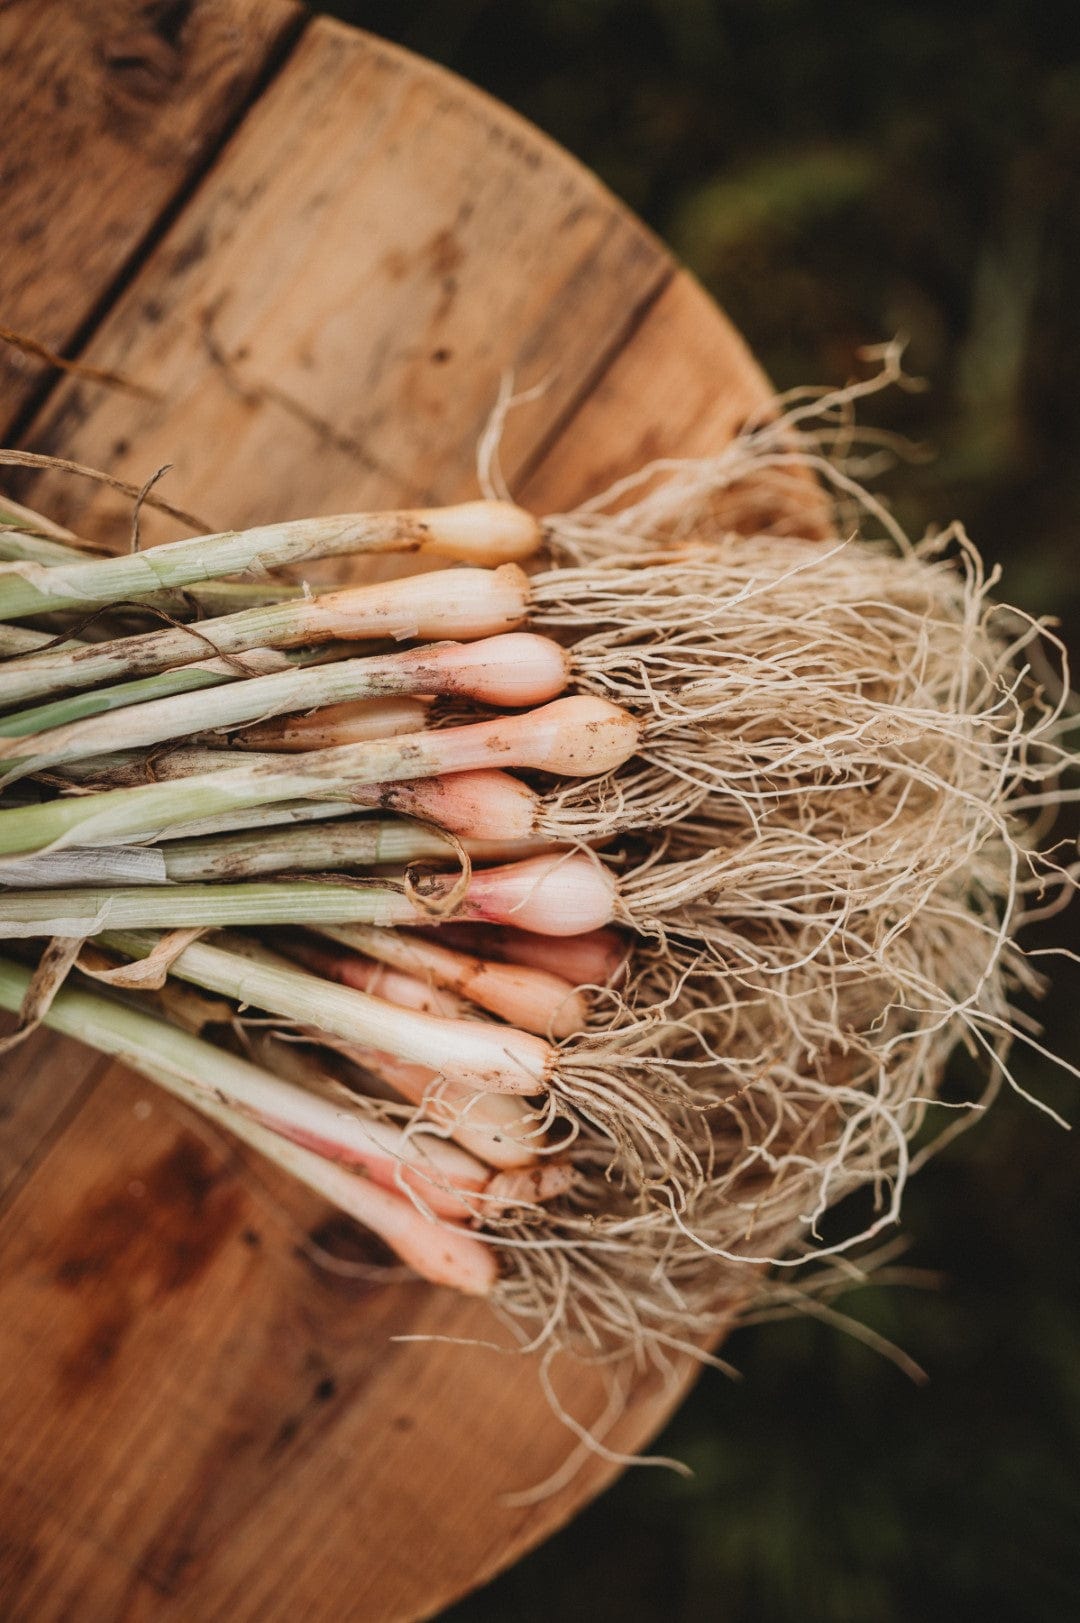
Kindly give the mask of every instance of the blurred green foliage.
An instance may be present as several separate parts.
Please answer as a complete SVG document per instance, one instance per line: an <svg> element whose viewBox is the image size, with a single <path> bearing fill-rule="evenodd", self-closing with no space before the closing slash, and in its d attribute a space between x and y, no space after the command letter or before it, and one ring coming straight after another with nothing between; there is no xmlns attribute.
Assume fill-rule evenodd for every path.
<svg viewBox="0 0 1080 1623"><path fill-rule="evenodd" d="M1080 7L1072 0L830 0L341 0L322 8L444 63L515 107L578 155L673 245L738 324L778 386L845 381L861 346L905 332L908 368L928 378L928 392L874 401L875 419L933 449L933 457L895 470L885 485L910 530L961 517L988 557L1004 563L1007 596L1033 611L1057 613L1076 644L1080 602ZM455 1623L725 1619L725 1623L904 1623L914 1618L1064 1621L1080 1613L1080 1158L1072 1140L1025 1102L1009 1096L911 1186L904 1216L912 1266L941 1272L937 1291L866 1290L847 1299L847 1310L904 1346L931 1374L918 1388L882 1358L832 1328L804 1321L740 1331L726 1349L744 1381L707 1374L656 1447L693 1464L694 1480L633 1470L569 1529L450 1615ZM1076 980L1064 966L1044 1013L1051 1047L1080 1059ZM1022 1086L1078 1120L1076 1086L1035 1056L1018 1054Z"/></svg>

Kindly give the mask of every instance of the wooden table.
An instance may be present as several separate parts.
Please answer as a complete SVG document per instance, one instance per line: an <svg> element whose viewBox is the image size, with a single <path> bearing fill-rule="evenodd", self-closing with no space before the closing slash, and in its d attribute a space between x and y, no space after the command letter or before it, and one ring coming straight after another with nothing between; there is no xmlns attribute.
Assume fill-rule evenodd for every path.
<svg viewBox="0 0 1080 1623"><path fill-rule="evenodd" d="M764 380L730 326L662 247L571 159L501 106L435 67L278 0L37 0L0 14L5 230L0 322L85 362L119 371L154 391L151 399L57 373L11 347L0 352L0 409L8 442L67 456L137 482L171 462L165 494L218 529L304 513L455 500L475 493L476 445L503 376L546 387L508 419L501 461L516 495L539 511L562 508L657 453L718 448L766 394ZM364 1271L365 1239L284 1181L273 1179L119 1067L45 1036L8 1056L0 1085L0 1614L6 1619L364 1620L428 1617L553 1531L612 1477L613 1468L591 1456L560 1490L530 1508L505 1501L555 1472L575 1444L546 1408L532 1361L484 1349L390 1339L401 1335L504 1339L487 1310L416 1283L387 1283ZM93 537L125 534L129 504L79 480L50 477L19 486L26 499ZM615 1449L640 1450L676 1403L692 1371L670 1388L643 1382L607 1441ZM555 1372L565 1405L587 1425L605 1406L598 1380L566 1365ZM148 517L148 540L177 533Z"/></svg>

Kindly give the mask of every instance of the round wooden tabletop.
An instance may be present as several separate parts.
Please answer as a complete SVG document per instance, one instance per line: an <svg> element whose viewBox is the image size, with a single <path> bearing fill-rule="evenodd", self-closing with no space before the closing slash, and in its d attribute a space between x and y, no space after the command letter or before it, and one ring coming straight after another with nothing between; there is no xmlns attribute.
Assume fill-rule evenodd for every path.
<svg viewBox="0 0 1080 1623"><path fill-rule="evenodd" d="M305 21L286 0L207 0L187 6L179 30L113 38L79 6L48 0L28 22L0 21L1 82L22 116L7 121L8 223L24 219L23 250L0 269L3 322L146 386L149 397L51 373L19 353L7 354L3 414L8 439L109 470L137 484L168 462L167 496L219 529L305 513L456 500L476 492L476 446L504 375L539 390L507 420L501 463L517 498L538 511L561 509L657 454L717 449L768 395L764 379L726 320L660 246L583 169L515 115L441 70L327 20ZM431 1616L550 1534L609 1480L615 1467L588 1454L557 1490L529 1505L512 1498L556 1473L577 1446L545 1401L535 1360L497 1350L507 1339L485 1306L368 1270L358 1232L250 1162L122 1069L57 1039L37 1038L5 1058L0 1094L0 1608L10 1619L397 1620ZM24 485L27 500L92 536L123 535L131 517L122 500L73 479ZM672 1385L642 1381L605 1441L618 1452L644 1449L693 1376L688 1367ZM586 1427L599 1420L608 1398L597 1376L563 1361L552 1372L561 1402ZM147 520L148 540L176 533Z"/></svg>

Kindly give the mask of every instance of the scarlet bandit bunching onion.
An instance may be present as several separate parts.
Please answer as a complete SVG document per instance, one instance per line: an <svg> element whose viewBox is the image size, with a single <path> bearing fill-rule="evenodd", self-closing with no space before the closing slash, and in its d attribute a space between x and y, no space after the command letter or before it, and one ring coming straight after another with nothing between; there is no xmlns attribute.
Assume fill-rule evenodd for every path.
<svg viewBox="0 0 1080 1623"><path fill-rule="evenodd" d="M92 716L62 725L33 730L33 755L19 758L27 746L19 741L31 730L32 711L19 719L19 736L0 741L0 761L8 760L10 777L107 752L122 744L126 749L144 748L195 732L239 727L281 712L307 711L348 701L434 694L460 696L513 708L541 703L563 692L568 678L566 657L558 644L539 636L523 633L486 638L475 644L439 643L400 653L356 659L260 675L205 693L194 707L186 692L160 697L148 693L124 711L121 725L109 714ZM40 708L60 712L63 703ZM117 691L121 702L125 683Z"/></svg>
<svg viewBox="0 0 1080 1623"><path fill-rule="evenodd" d="M204 660L208 652L237 659L236 674L259 674L245 668L242 657L252 650L279 649L364 639L470 639L512 629L523 620L522 604L527 592L526 577L517 566L431 572L375 585L347 588L176 627L7 662L4 689L10 703L21 703L57 692L132 677L145 678Z"/></svg>
<svg viewBox="0 0 1080 1623"><path fill-rule="evenodd" d="M558 1045L530 1032L478 1019L457 1019L407 1008L349 986L328 983L239 937L212 945L199 941L182 947L170 959L168 972L205 989L283 1018L299 1028L320 1030L351 1045L358 1045L425 1068L458 1087L486 1093L548 1098L547 1121L570 1110L614 1153L616 1149L639 1178L648 1166L680 1201L702 1175L695 1156L681 1145L676 1128L682 1111L692 1111L693 1102L677 1071L651 1041L647 1020L621 1030L613 1040L578 1033ZM100 937L105 945L129 958L143 958L161 945L158 937L110 927Z"/></svg>
<svg viewBox="0 0 1080 1623"><path fill-rule="evenodd" d="M0 811L0 852L13 853L42 850L61 842L112 841L151 834L178 823L309 794L349 795L353 786L393 783L482 769L494 759L507 766L583 776L608 772L633 754L640 728L624 711L604 701L581 696L557 700L528 713L432 733L428 732L298 755L268 769L252 759L226 770L165 783L52 802L25 810Z"/></svg>
<svg viewBox="0 0 1080 1623"><path fill-rule="evenodd" d="M996 705L1010 656L986 600L986 583L925 551L898 557L857 544L821 548L771 539L765 563L761 539L721 535L713 545L658 562L556 570L531 582L532 621L575 640L561 669L553 650L548 659L552 692L568 675L575 688L614 701L641 720L643 732L630 768L554 795L530 795L490 784L484 831L493 838L603 838L636 827L668 826L718 798L737 800L755 821L788 792L775 780L853 781L861 768L866 783L915 739L941 748L920 770L931 793L940 777L939 760L956 746L978 751L980 739L963 740L973 705ZM475 646L283 672L214 692L196 714L183 697L142 705L124 719L133 743L157 743L190 730L198 713L210 725L241 725L253 716L363 693L438 691L467 694L492 702L521 645L496 639ZM123 734L108 718L92 718L36 736L34 757L13 737L1 749L19 770L56 765L116 747ZM991 663L982 668L969 645L972 637L985 639ZM508 681L501 703L536 702ZM552 645L533 638L530 670ZM486 686L469 680L470 667L487 674ZM963 542L959 560L978 570ZM512 651L501 666L495 656L504 646Z"/></svg>
<svg viewBox="0 0 1080 1623"><path fill-rule="evenodd" d="M588 1019L588 1000L572 981L543 967L496 963L475 954L466 954L406 932L355 925L321 929L320 935L351 951L345 954L324 952L323 962L336 977L367 990L377 990L369 974L356 980L357 967L366 957L377 974L395 970L411 977L419 987L428 983L459 995L522 1029L556 1037L568 1037L583 1029ZM588 984L588 976L578 984Z"/></svg>
<svg viewBox="0 0 1080 1623"><path fill-rule="evenodd" d="M11 562L0 575L0 619L5 621L64 610L116 604L171 588L179 588L250 571L261 572L335 556L357 557L409 553L438 556L468 562L500 563L530 556L540 546L541 534L535 518L509 503L484 502L444 508L304 519L180 541L124 556L45 566L31 562Z"/></svg>
<svg viewBox="0 0 1080 1623"><path fill-rule="evenodd" d="M493 640L444 646L218 682L194 726L183 697L154 697L121 717L62 718L3 745L14 772L45 768L98 791L0 812L0 848L32 866L123 840L158 853L167 884L9 892L0 903L0 929L15 934L304 922L330 935L292 945L306 969L271 960L240 938L183 946L171 970L362 1059L374 1079L430 1111L438 1089L451 1090L436 1119L458 1135L477 1097L516 1099L541 1157L564 1154L577 1175L549 1207L485 1214L504 1261L499 1297L512 1311L598 1350L600 1332L653 1349L709 1333L750 1290L763 1262L785 1267L828 1252L813 1240L817 1217L844 1194L868 1186L878 1201L865 1233L894 1220L909 1167L909 1143L937 1092L949 1050L964 1040L1005 1074L1010 1039L1031 1034L1009 1005L1036 980L1010 938L1041 888L1070 880L1037 854L1039 824L1067 756L1060 742L1062 706L1046 700L1026 661L1041 629L994 605L976 553L959 531L914 549L826 451L850 438L846 396L799 400L710 461L659 464L542 529L561 565L528 579L512 568L483 573L453 601L469 613L489 589L501 621L459 620L452 634ZM380 632L441 637L439 578L351 595L361 618L335 620L341 602L279 603L201 624L219 658ZM344 803L418 814L459 838L459 858L525 857L492 870L341 882L342 854L361 831L337 820ZM317 711L299 726L265 718L376 694L467 696L500 707L548 701L532 713L326 749L331 721ZM62 658L12 644L18 704L88 682L177 675L206 658L189 629L101 643L65 681ZM230 855L207 849L226 829L306 817L314 821L258 838L298 854L329 816L343 837L317 881L193 883ZM484 1002L496 959L551 950L526 933L570 931L554 967L594 989L588 1001L549 1003L548 1028L512 1001ZM180 747L153 761L164 782L118 787L143 769L114 752L250 723L261 756ZM520 624L550 687L467 684ZM811 470L880 523L883 541L825 540ZM405 939L400 927L452 917L446 938L479 949L479 973ZM634 932L622 977L613 980L612 922ZM477 1001L510 1026L448 1004L430 983ZM108 938L129 959L164 949L129 933ZM438 850L387 828L401 862ZM599 850L526 855L534 841L594 844ZM770 511L772 534L745 534L734 525ZM545 781L524 783L505 768L542 771Z"/></svg>

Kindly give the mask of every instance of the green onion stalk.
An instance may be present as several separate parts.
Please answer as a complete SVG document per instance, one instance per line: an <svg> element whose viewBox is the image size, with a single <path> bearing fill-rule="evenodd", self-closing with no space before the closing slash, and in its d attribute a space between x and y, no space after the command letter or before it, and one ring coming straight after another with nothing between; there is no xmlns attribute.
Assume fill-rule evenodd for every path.
<svg viewBox="0 0 1080 1623"><path fill-rule="evenodd" d="M471 502L454 507L300 519L178 541L121 556L69 563L14 563L0 575L0 621L71 609L83 609L121 602L169 588L183 588L211 579L294 566L318 558L406 553L486 563L511 561L530 556L541 543L540 526L532 516L506 502Z"/></svg>
<svg viewBox="0 0 1080 1623"><path fill-rule="evenodd" d="M280 713L311 710L348 701L438 694L515 708L555 698L566 686L568 672L564 651L551 640L526 632L486 638L474 644L437 643L398 653L296 668L279 654L263 651L262 663L269 673L238 681L228 661L216 660L56 701L0 720L0 768L6 760L8 777L119 749L143 749L192 733L235 728ZM32 740L33 754L20 756L23 737ZM187 695L204 689L202 702L192 706Z"/></svg>
<svg viewBox="0 0 1080 1623"><path fill-rule="evenodd" d="M231 769L170 782L53 801L32 807L0 811L0 854L8 855L48 849L57 844L108 843L156 833L175 824L298 797L348 794L355 785L391 784L466 773L491 767L524 767L569 777L603 776L628 760L637 748L639 725L620 708L597 698L560 698L533 711L442 731L418 733L287 757L286 763L268 770L250 759ZM535 837L535 828L516 828L506 837ZM482 824L473 824L464 831L473 834Z"/></svg>

